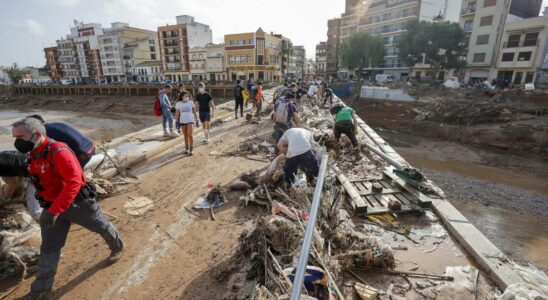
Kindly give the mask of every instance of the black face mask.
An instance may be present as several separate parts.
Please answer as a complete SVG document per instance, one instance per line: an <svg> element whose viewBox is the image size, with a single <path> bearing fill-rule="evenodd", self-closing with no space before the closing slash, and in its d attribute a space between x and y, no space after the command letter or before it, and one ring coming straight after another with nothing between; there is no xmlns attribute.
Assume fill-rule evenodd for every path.
<svg viewBox="0 0 548 300"><path fill-rule="evenodd" d="M34 149L35 145L35 143L31 141L27 141L19 138L17 138L14 143L15 148L20 152L23 153L27 153ZM31 138L32 140L32 137L35 135L32 135Z"/></svg>

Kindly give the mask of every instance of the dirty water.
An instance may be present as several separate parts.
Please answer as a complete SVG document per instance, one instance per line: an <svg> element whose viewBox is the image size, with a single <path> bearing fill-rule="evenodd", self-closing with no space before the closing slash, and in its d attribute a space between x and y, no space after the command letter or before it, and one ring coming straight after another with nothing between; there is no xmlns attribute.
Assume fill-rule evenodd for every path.
<svg viewBox="0 0 548 300"><path fill-rule="evenodd" d="M523 189L535 191L543 194L548 195L548 189L547 178L542 178L525 174L521 174L511 170L507 170L483 165L477 163L469 162L445 160L437 160L427 157L410 154L404 154L406 160L410 162L414 166L419 168L430 169L440 171L449 171L462 176L467 176L511 186Z"/></svg>
<svg viewBox="0 0 548 300"><path fill-rule="evenodd" d="M548 257L547 253L548 245L548 223L546 223L546 218L519 213L491 206L487 206L471 201L463 202L457 201L453 201L453 205L472 223L484 234L491 240L505 253L512 258L532 263L536 266L548 271Z"/></svg>
<svg viewBox="0 0 548 300"><path fill-rule="evenodd" d="M150 126L160 122L155 116L140 116L116 113L105 113L101 114L95 113L81 113L64 111L20 110L2 110L0 113L0 151L9 150L14 150L11 129L11 124L20 119L32 114L39 114L48 122L65 122L77 128L92 139L96 143L109 140Z"/></svg>

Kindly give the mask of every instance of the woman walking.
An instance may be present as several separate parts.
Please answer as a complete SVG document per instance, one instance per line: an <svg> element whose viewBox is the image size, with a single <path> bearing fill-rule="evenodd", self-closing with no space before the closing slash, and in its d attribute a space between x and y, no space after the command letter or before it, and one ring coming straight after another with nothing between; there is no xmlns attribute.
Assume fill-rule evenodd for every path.
<svg viewBox="0 0 548 300"><path fill-rule="evenodd" d="M184 137L185 146L186 150L185 153L191 155L193 150L193 128L194 124L199 127L196 110L194 103L191 99L190 92L184 91L179 94L178 100L176 104L176 119L180 122Z"/></svg>

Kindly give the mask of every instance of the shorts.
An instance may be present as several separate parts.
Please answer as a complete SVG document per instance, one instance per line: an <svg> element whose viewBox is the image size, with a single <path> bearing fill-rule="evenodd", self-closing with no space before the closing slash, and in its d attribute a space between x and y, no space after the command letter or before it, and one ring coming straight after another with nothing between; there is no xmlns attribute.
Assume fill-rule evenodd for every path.
<svg viewBox="0 0 548 300"><path fill-rule="evenodd" d="M199 118L202 123L205 122L209 122L211 118L210 113L211 112L204 112L200 111L199 114Z"/></svg>

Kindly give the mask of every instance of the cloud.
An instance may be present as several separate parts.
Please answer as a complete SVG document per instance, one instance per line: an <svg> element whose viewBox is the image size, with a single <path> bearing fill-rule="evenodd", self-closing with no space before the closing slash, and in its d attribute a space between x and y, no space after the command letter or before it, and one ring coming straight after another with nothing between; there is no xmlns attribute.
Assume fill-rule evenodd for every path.
<svg viewBox="0 0 548 300"><path fill-rule="evenodd" d="M38 3L44 6L48 6L48 7L52 6L63 7L71 7L76 6L82 2L82 0L38 0Z"/></svg>
<svg viewBox="0 0 548 300"><path fill-rule="evenodd" d="M8 26L8 29L16 33L29 34L36 35L40 35L44 34L45 31L43 26L37 22L31 19L24 19L26 20L16 21L11 21Z"/></svg>

